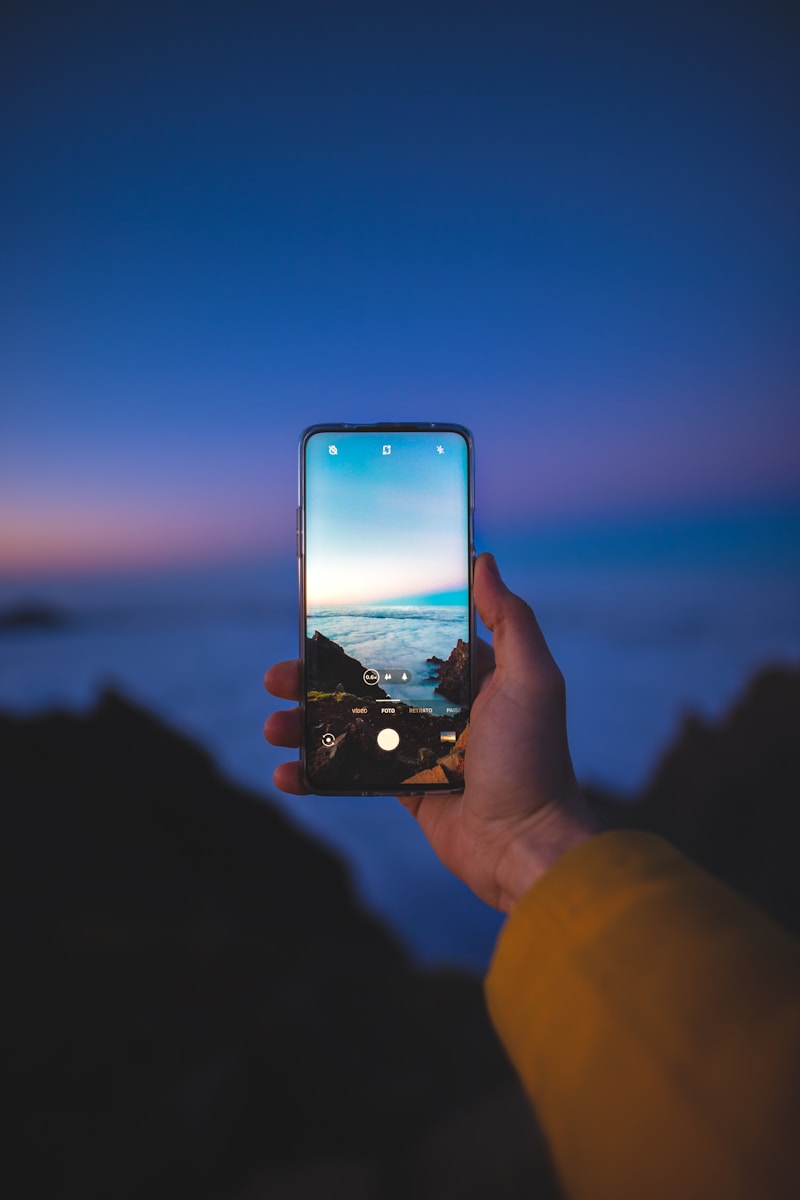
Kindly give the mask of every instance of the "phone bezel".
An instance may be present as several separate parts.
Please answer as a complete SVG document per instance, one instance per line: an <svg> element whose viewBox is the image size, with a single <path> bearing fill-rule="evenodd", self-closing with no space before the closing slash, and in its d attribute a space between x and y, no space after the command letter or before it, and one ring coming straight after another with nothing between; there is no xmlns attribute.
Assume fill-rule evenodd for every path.
<svg viewBox="0 0 800 1200"><path fill-rule="evenodd" d="M303 782L312 794L323 796L409 796L433 793L443 795L458 794L464 788L440 784L423 787L400 787L374 790L342 789L321 789L309 778L307 765L306 678L306 527L306 449L309 439L319 434L356 433L455 433L463 437L467 450L468 595L470 708L476 694L475 614L473 596L473 580L475 559L474 536L475 481L474 460L474 441L471 431L461 424L452 422L411 422L343 423L317 423L303 430L299 442L297 537L299 607L299 639L301 672L301 693L302 735L300 759Z"/></svg>

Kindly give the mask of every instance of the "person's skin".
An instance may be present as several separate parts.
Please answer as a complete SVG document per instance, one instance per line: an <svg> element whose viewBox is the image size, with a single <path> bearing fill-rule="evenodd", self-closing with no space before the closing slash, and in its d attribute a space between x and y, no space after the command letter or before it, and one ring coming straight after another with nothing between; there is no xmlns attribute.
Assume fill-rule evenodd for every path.
<svg viewBox="0 0 800 1200"><path fill-rule="evenodd" d="M548 648L531 608L504 585L492 556L484 553L476 561L474 581L475 605L482 620L493 635L493 650L482 641L479 647L480 690L473 704L465 762L465 791L455 795L428 794L401 798L401 802L415 816L440 860L489 905L509 913L520 897L563 853L595 832L597 825L582 796L574 774L567 741L564 679ZM301 710L294 708L273 713L265 722L265 738L275 746L299 747L302 729ZM300 695L300 664L294 660L276 664L265 673L265 688L275 696L296 702ZM276 786L287 793L306 794L299 761L282 763L273 773Z"/></svg>

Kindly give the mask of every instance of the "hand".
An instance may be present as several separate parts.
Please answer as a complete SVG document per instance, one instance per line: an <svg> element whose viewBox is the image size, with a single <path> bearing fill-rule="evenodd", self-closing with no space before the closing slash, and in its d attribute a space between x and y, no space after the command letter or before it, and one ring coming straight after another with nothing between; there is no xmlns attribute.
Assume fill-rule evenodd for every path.
<svg viewBox="0 0 800 1200"><path fill-rule="evenodd" d="M484 554L476 561L474 591L477 611L493 635L494 657L485 645L480 647L481 682L478 695L473 704L465 763L465 789L458 795L429 794L401 798L401 802L414 815L441 861L490 905L509 913L522 893L565 851L594 832L597 827L575 780L567 742L565 684L529 606L504 586L492 556ZM265 723L265 736L273 745L298 747L302 725L300 708L273 713ZM267 690L283 699L298 700L300 692L299 662L276 663L264 676ZM298 762L280 764L274 774L276 786L295 795L305 793Z"/></svg>

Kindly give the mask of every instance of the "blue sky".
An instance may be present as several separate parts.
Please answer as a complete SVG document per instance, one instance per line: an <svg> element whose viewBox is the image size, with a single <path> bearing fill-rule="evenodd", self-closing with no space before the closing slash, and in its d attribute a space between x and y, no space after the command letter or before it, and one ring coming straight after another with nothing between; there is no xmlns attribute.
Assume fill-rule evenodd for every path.
<svg viewBox="0 0 800 1200"><path fill-rule="evenodd" d="M491 531L593 515L798 501L800 439L798 17L779 3L571 4L363 2L61 4L34 2L14 10L0 39L2 142L0 317L0 571L230 559L284 550L293 539L298 434L315 421L461 420L476 436L479 528Z"/></svg>
<svg viewBox="0 0 800 1200"><path fill-rule="evenodd" d="M467 446L459 433L317 433L310 436L306 448L305 529L307 568L306 591L309 608L358 603L430 603L443 593L457 593L466 604L469 571Z"/></svg>

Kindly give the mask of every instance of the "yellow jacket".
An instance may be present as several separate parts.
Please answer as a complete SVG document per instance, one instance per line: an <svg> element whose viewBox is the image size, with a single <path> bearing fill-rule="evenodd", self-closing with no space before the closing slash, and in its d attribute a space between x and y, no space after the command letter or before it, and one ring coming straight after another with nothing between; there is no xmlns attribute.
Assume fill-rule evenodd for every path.
<svg viewBox="0 0 800 1200"><path fill-rule="evenodd" d="M565 1194L573 1200L797 1200L800 1196L800 948L793 939L745 901L700 870L661 839L641 833L607 831L572 849L522 898L502 931L486 983L490 1014L544 1128Z"/></svg>

